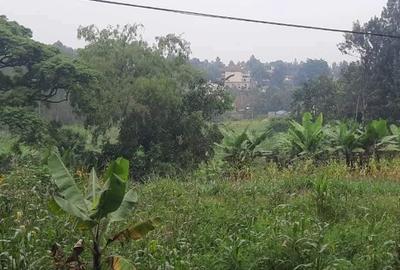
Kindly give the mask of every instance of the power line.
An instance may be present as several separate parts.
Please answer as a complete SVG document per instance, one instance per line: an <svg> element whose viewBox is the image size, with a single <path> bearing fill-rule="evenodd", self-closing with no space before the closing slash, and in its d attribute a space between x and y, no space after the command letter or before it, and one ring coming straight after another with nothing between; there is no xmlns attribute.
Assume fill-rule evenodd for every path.
<svg viewBox="0 0 400 270"><path fill-rule="evenodd" d="M375 36L391 38L400 39L400 36L396 35L387 34L371 32L359 31L331 28L322 27L305 25L285 23L279 22L259 20L246 18L236 17L221 15L205 13L196 12L184 10L171 9L152 6L134 4L130 3L121 2L105 0L86 0L89 1L96 2L106 4L110 4L115 5L132 7L137 8L151 10L166 12L179 14L193 16L205 17L219 19L238 21L253 23L265 24L286 27L314 30L334 32L354 34Z"/></svg>

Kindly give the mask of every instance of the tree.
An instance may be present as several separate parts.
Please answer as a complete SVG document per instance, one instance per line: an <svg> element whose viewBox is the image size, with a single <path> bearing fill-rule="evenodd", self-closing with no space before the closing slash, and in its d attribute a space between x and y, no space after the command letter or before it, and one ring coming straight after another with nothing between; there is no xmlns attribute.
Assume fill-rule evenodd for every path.
<svg viewBox="0 0 400 270"><path fill-rule="evenodd" d="M293 100L292 107L295 114L299 116L306 112L311 112L315 116L316 116L322 113L327 118L335 119L338 115L337 95L339 91L338 84L331 78L326 76L322 76L319 78L305 83L303 87L296 90L293 95Z"/></svg>
<svg viewBox="0 0 400 270"><path fill-rule="evenodd" d="M215 83L221 83L221 82L223 78L224 74L223 74L226 68L224 64L218 56L214 61L209 62L208 60L201 61L199 60L200 59L194 58L190 60L191 65L197 69L202 70L205 74L207 81L209 81Z"/></svg>
<svg viewBox="0 0 400 270"><path fill-rule="evenodd" d="M0 20L0 124L5 126L12 132L18 134L28 134L30 130L23 132L24 129L34 129L33 124L30 119L35 118L39 120L34 123L40 122L40 118L34 115L33 109L41 102L45 104L63 102L69 99L70 95L74 95L78 92L82 92L94 79L94 74L82 64L61 54L55 47L40 43L33 40L31 30L20 25L16 22L10 21L5 17L1 15ZM25 126L21 124L23 122L31 123L31 125ZM15 111L15 114L10 114L9 111ZM39 139L38 135L31 138ZM23 141L24 136L20 137Z"/></svg>
<svg viewBox="0 0 400 270"><path fill-rule="evenodd" d="M364 120L382 117L397 121L400 117L400 93L398 90L400 86L400 40L382 37L368 35L346 34L344 42L340 46L340 50L345 53L358 55L360 58L361 77L359 80L363 82L362 89L357 95L357 99L361 100L364 105L360 108L360 112ZM353 29L357 31L370 32L375 32L393 35L400 35L400 0L389 0L380 17L375 17L366 23L362 25L358 22L354 23Z"/></svg>
<svg viewBox="0 0 400 270"><path fill-rule="evenodd" d="M268 75L267 73L265 64L264 64L253 55L252 55L246 64L247 69L249 70L252 78L258 85L263 85L264 82L268 79Z"/></svg>
<svg viewBox="0 0 400 270"><path fill-rule="evenodd" d="M307 59L307 61L301 63L295 76L295 84L301 85L311 80L313 80L317 79L322 76L329 76L331 72L330 68L327 62L321 59L322 60Z"/></svg>
<svg viewBox="0 0 400 270"><path fill-rule="evenodd" d="M104 158L109 159L121 155L133 161L134 167L132 171L137 178L153 172L167 173L173 170L190 168L202 161L208 160L213 154L213 144L221 139L221 135L217 127L209 122L232 106L227 94L222 88L206 83L200 72L194 69L188 62L190 50L187 42L174 35L157 38L157 44L150 46L139 37L137 24L123 27L109 28L100 30L93 26L79 28L79 36L90 43L80 51L78 56L101 75L100 88L93 90L96 94L86 94L80 97L82 112L87 115L87 123L104 131L113 124L120 128L118 145L107 145L104 149Z"/></svg>
<svg viewBox="0 0 400 270"><path fill-rule="evenodd" d="M0 86L0 98L3 106L11 102L11 106L18 102L18 105L35 105L39 101L51 103L61 102L68 99L69 95L75 91L82 91L85 86L93 79L93 75L85 66L81 65L78 61L62 56L59 51L55 47L43 44L32 40L32 34L31 30L22 26L15 22L8 21L4 16L0 18L0 81L4 82ZM52 100L60 91L64 92L64 98L60 100Z"/></svg>
<svg viewBox="0 0 400 270"><path fill-rule="evenodd" d="M272 87L275 87L281 89L284 87L284 82L287 75L289 74L288 69L288 64L282 61L271 62L270 64L272 68L272 73L270 79L270 83Z"/></svg>
<svg viewBox="0 0 400 270"><path fill-rule="evenodd" d="M355 163L356 154L362 151L359 140L360 136L359 132L357 132L359 128L358 124L354 122L339 122L331 128L327 130L327 135L331 142L332 146L331 150L334 154L338 153L343 155L345 157L346 165L351 168L354 168Z"/></svg>
<svg viewBox="0 0 400 270"><path fill-rule="evenodd" d="M339 91L337 97L337 103L339 114L342 118L351 119L358 122L362 122L363 116L367 109L367 102L368 96L366 91L364 87L365 81L361 78L363 78L362 72L363 74L362 66L357 62L353 62L343 69L339 78L338 83Z"/></svg>

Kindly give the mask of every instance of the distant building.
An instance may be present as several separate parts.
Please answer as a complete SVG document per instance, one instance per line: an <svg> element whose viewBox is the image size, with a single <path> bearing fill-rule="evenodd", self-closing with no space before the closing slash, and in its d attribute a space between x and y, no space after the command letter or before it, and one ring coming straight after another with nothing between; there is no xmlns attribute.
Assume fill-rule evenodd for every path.
<svg viewBox="0 0 400 270"><path fill-rule="evenodd" d="M224 75L225 81L225 86L229 88L232 88L242 90L249 90L251 87L251 76L249 72L237 71L226 71Z"/></svg>

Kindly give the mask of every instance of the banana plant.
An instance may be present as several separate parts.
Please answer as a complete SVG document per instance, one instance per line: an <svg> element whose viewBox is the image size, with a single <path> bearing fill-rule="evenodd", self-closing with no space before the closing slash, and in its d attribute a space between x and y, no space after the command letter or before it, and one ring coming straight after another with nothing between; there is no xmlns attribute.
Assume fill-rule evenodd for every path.
<svg viewBox="0 0 400 270"><path fill-rule="evenodd" d="M303 115L301 124L295 121L290 121L290 126L287 138L290 143L292 147L293 155L297 157L314 157L321 152L321 146L324 138L323 127L323 116L321 113L314 121L312 114L307 112Z"/></svg>
<svg viewBox="0 0 400 270"><path fill-rule="evenodd" d="M333 154L340 153L345 157L346 165L349 167L353 168L357 153L358 154L365 151L360 146L360 140L359 142L360 135L358 132L358 125L353 122L338 122L338 124L329 128L326 132L331 142L332 147L330 149Z"/></svg>
<svg viewBox="0 0 400 270"><path fill-rule="evenodd" d="M76 220L80 227L89 232L91 236L91 242L92 262L94 270L109 269L129 270L135 269L132 263L122 257L116 256L104 257L110 244L130 240L137 240L142 238L149 232L155 228L157 220L150 220L137 224L133 224L128 226L123 230L113 235L107 235L114 223L124 221L130 216L137 202L137 193L133 190L127 190L128 186L129 170L129 162L123 158L119 158L109 164L102 181L99 180L94 169L90 172L86 195L83 194L72 176L64 164L57 150L50 154L48 161L48 167L54 183L57 188L57 193L53 198L49 206L53 213L66 214L71 216ZM83 243L79 242L77 249L74 248L73 256L65 260L59 248L54 249L54 253L60 256L54 256L56 265L60 265L58 269L80 269L80 263L79 256L83 249Z"/></svg>
<svg viewBox="0 0 400 270"><path fill-rule="evenodd" d="M392 135L393 135L397 146L400 147L400 127L399 127L394 124L390 125L390 130Z"/></svg>
<svg viewBox="0 0 400 270"><path fill-rule="evenodd" d="M222 149L224 156L223 158L229 165L238 170L240 170L249 165L258 157L268 156L269 152L258 149L259 145L266 140L267 137L270 133L270 129L258 134L254 131L249 132L247 127L244 131L238 134L233 131L226 131L224 135L223 144L215 144Z"/></svg>
<svg viewBox="0 0 400 270"><path fill-rule="evenodd" d="M359 131L360 133L360 145L364 150L364 158L368 161L371 157L375 157L378 162L380 161L380 157L382 153L386 152L390 152L399 151L399 149L396 145L396 135L391 135L386 120L374 120L369 123L364 129Z"/></svg>

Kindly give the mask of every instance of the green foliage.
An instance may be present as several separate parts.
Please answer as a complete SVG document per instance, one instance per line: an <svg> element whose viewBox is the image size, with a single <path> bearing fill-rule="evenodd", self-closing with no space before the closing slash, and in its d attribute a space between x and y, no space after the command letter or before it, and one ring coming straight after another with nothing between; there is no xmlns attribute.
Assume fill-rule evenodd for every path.
<svg viewBox="0 0 400 270"><path fill-rule="evenodd" d="M342 154L345 158L347 166L354 167L355 158L355 154L363 151L360 144L360 135L358 131L359 125L353 122L339 122L327 130L328 136L331 141L332 149L333 154L338 153Z"/></svg>
<svg viewBox="0 0 400 270"><path fill-rule="evenodd" d="M273 119L269 119L268 122L267 127L273 131L274 133L287 132L290 126L290 123L288 118L271 118Z"/></svg>
<svg viewBox="0 0 400 270"><path fill-rule="evenodd" d="M379 160L382 153L385 152L395 151L399 151L395 144L395 140L396 136L391 136L386 120L373 120L363 129L359 140L361 145L365 152L364 154L367 159L371 157L375 157Z"/></svg>
<svg viewBox="0 0 400 270"><path fill-rule="evenodd" d="M152 47L142 40L138 32L141 27L137 25L128 25L122 28L108 28L100 30L93 26L79 28L79 36L90 43L78 53L81 59L101 74L101 82L98 89L94 89L81 95L77 102L81 103L81 112L87 116L87 124L102 132L106 131L111 125L117 125L120 131L117 144L107 144L103 149L102 160L110 160L120 155L133 162L132 172L136 178L142 178L151 174L170 174L195 167L213 156L213 144L220 141L222 137L216 125L209 122L231 108L232 101L223 88L206 83L197 71L188 64L189 47L187 42L174 35L157 38L157 43Z"/></svg>
<svg viewBox="0 0 400 270"><path fill-rule="evenodd" d="M293 94L293 100L292 105L293 111L297 117L306 112L312 112L313 115L316 116L322 113L325 117L331 119L335 119L338 114L338 110L337 97L339 89L337 83L330 77L324 76L319 77L319 78L305 82L304 86L295 90Z"/></svg>
<svg viewBox="0 0 400 270"><path fill-rule="evenodd" d="M30 145L44 145L49 139L47 131L48 127L47 123L42 119L34 112L28 109L5 106L0 109L0 127L3 131L5 129L15 136L18 136L18 140L16 144L24 143Z"/></svg>
<svg viewBox="0 0 400 270"><path fill-rule="evenodd" d="M395 125L388 127L387 121L383 120L375 120L365 124L360 124L350 121L339 121L333 122L327 125L323 125L323 118L322 114L314 120L311 113L304 113L301 123L291 120L288 122L290 126L287 132L271 132L268 142L262 144L258 149L268 153L267 160L276 163L280 168L290 166L302 160L309 160L318 164L335 160L340 161L344 160L349 168L370 169L373 162L380 164L381 157L392 158L400 151L398 129ZM235 123L232 127L239 131L244 131L241 127ZM275 125L273 121L266 125L271 128ZM247 166L254 164L254 162L249 162ZM281 122L277 122L279 127ZM259 125L263 122L259 121ZM227 138L230 137L228 133Z"/></svg>
<svg viewBox="0 0 400 270"><path fill-rule="evenodd" d="M135 190L140 196L140 202L134 197L129 200L135 208L134 220L147 220L156 214L161 218L163 226L141 241L128 241L137 235L155 226L159 220L153 220L149 227L142 225L133 231L129 217L131 210L121 215L127 221L120 223L114 221L103 235L102 246L107 245L102 262L105 269L128 263L140 269L176 268L185 269L226 269L233 266L239 269L293 269L297 267L350 269L391 268L397 268L398 218L398 200L400 189L398 182L399 160L383 160L380 169L365 176L362 172L347 170L346 165L338 162L317 166L307 162L300 161L287 168L278 168L273 164L251 167L253 178L248 181L226 181L224 173L226 166L216 164L184 179L159 178L136 186ZM68 215L61 218L49 212L46 206L53 192L47 169L38 163L40 156L35 156L29 161L24 159L22 164L5 175L0 185L0 211L4 214L0 226L0 246L0 269L54 269L51 255L47 255L52 243L57 242L68 251L75 251L81 242L83 250L80 256L82 264L89 261L90 257L91 232ZM90 207L102 191L92 192L102 186L102 180L92 181L97 178L91 173L88 177L76 178L76 184ZM69 253L65 253L64 260L68 258ZM121 256L107 256L117 254Z"/></svg>
<svg viewBox="0 0 400 270"><path fill-rule="evenodd" d="M64 56L54 47L37 42L33 40L31 30L9 20L1 15L0 20L0 125L2 129L6 128L16 136L19 136L19 143L34 144L41 145L48 139L47 123L39 117L35 108L40 104L58 103L68 100L69 96L85 90L94 80L94 74L77 60Z"/></svg>
<svg viewBox="0 0 400 270"><path fill-rule="evenodd" d="M242 132L237 134L234 131L226 132L222 144L216 144L222 149L223 155L223 160L229 164L235 171L240 173L241 171L252 164L256 158L260 157L264 157L270 153L259 149L260 144L264 142L270 133L269 129L257 135L255 131L249 132L247 128Z"/></svg>
<svg viewBox="0 0 400 270"><path fill-rule="evenodd" d="M347 77L351 76L350 80L346 80L350 85L346 89L349 98L342 101L348 103L349 109L358 117L364 120L369 120L382 118L394 121L398 120L400 115L400 110L397 93L399 78L398 65L400 57L397 53L400 47L399 42L394 42L390 39L372 37L368 35L347 34L344 41L339 47L343 53L356 54L360 56L360 61L348 71ZM362 24L358 21L354 23L353 30L366 32L373 31L378 31L383 34L396 35L400 34L400 9L398 0L388 0L380 16L371 18L368 22Z"/></svg>
<svg viewBox="0 0 400 270"><path fill-rule="evenodd" d="M10 22L4 17L0 17L0 29L1 35L0 42L1 46L0 55L1 60L0 71L2 80L7 83L2 85L0 89L0 100L2 105L18 106L34 106L38 101L51 102L61 102L53 99L59 92L63 92L66 100L71 93L81 91L93 80L93 73L84 66L75 60L62 56L59 51L52 46L42 44L33 40L31 31L15 22Z"/></svg>
<svg viewBox="0 0 400 270"><path fill-rule="evenodd" d="M291 121L290 124L291 126L288 132L288 139L291 144L293 153L297 157L315 157L321 153L321 146L324 138L323 127L323 117L321 113L314 121L311 113L304 113L302 120L302 124L295 121Z"/></svg>
<svg viewBox="0 0 400 270"><path fill-rule="evenodd" d="M82 129L75 129L71 127L65 126L58 122L52 121L49 126L48 133L50 138L49 139L48 144L52 145L59 149L60 154L67 167L74 168L83 167L87 168L91 165L101 166L99 161L100 155L99 151L95 149L95 146L89 144L89 134L82 132Z"/></svg>
<svg viewBox="0 0 400 270"><path fill-rule="evenodd" d="M53 212L58 213L57 206L66 213L78 219L81 226L92 233L92 245L93 269L100 270L102 263L102 256L106 247L114 241L121 241L123 235L125 240L131 239L136 240L141 238L150 231L154 229L153 221L148 221L134 225L130 225L129 228L108 238L104 234L112 223L125 220L130 217L130 213L133 209L137 202L137 196L133 190L126 192L129 173L129 161L121 158L111 162L105 174L105 182L102 186L97 177L93 169L90 176L89 187L90 193L85 195L80 191L77 184L62 161L58 153L54 151L49 157L48 166L53 180L57 187L57 193L50 205ZM110 265L110 269L119 269L116 264L127 264L124 260L115 262L116 258L112 256L106 260ZM65 265L71 261L63 262L64 258L58 258L54 252L53 256L56 264ZM73 260L80 264L79 253Z"/></svg>

